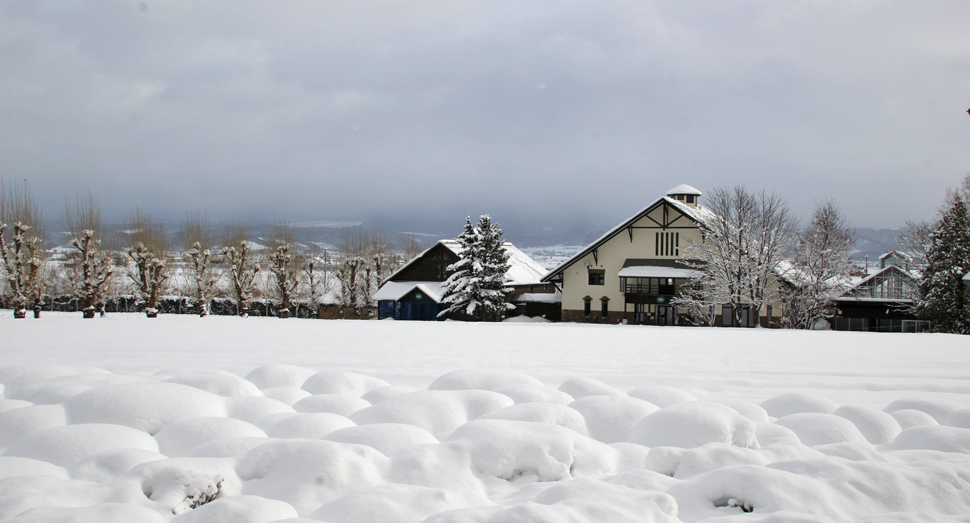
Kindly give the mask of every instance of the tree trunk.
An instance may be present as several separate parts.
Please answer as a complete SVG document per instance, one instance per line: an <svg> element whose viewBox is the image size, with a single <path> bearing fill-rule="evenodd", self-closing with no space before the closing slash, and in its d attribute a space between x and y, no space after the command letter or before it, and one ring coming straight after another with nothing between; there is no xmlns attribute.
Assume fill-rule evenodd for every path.
<svg viewBox="0 0 970 523"><path fill-rule="evenodd" d="M15 319L25 319L26 317L26 309L20 308L14 310L13 314Z"/></svg>
<svg viewBox="0 0 970 523"><path fill-rule="evenodd" d="M93 307L87 307L83 309L83 318L94 318L95 316L95 308Z"/></svg>

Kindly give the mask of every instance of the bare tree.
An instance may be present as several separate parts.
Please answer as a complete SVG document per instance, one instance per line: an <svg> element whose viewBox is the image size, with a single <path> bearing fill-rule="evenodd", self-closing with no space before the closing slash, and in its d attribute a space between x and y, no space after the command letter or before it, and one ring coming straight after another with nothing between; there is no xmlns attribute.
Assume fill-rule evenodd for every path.
<svg viewBox="0 0 970 523"><path fill-rule="evenodd" d="M35 317L39 317L41 304L48 278L45 270L47 258L43 245L45 234L43 218L40 208L31 195L26 182L21 185L16 185L11 182L6 184L0 183L0 258L2 258L5 281L3 296L6 303L11 306L15 318L25 318L27 307L33 307Z"/></svg>
<svg viewBox="0 0 970 523"><path fill-rule="evenodd" d="M84 318L93 318L97 308L103 312L113 272L110 254L102 249L103 221L99 203L92 194L88 193L85 197L78 196L72 206L69 202L65 207L65 220L68 232L71 236L71 244L76 250L71 252L67 258L66 275L73 295L78 301L78 305L82 309Z"/></svg>
<svg viewBox="0 0 970 523"><path fill-rule="evenodd" d="M786 311L784 320L787 325L794 328L811 329L821 320L831 317L834 312L834 301L848 289L852 270L854 266L850 258L850 250L856 239L840 210L831 199L817 205L810 224L800 233L794 252L794 264L788 275L790 289L785 296Z"/></svg>
<svg viewBox="0 0 970 523"><path fill-rule="evenodd" d="M754 318L758 317L762 308L778 299L777 280L783 262L791 251L797 232L797 220L780 197L762 191L756 194L749 193L742 185L731 188L717 188L711 191L706 207L711 212L698 223L703 237L700 241L690 241L684 251L688 258L696 260L695 268L705 273L693 282L703 287L704 302L730 304L735 326L742 323L744 307L749 307Z"/></svg>
<svg viewBox="0 0 970 523"><path fill-rule="evenodd" d="M189 274L192 295L198 304L200 317L206 317L209 313L212 300L220 277L212 261L213 251L211 229L207 218L200 217L199 213L189 213L182 224L180 233L182 242L186 249L185 253L191 263Z"/></svg>
<svg viewBox="0 0 970 523"><path fill-rule="evenodd" d="M303 263L303 256L299 253L293 237L292 228L285 222L278 222L274 228L272 241L276 245L268 257L268 264L273 276L273 290L279 300L279 317L284 319L290 317L294 298L297 297L300 285L300 276Z"/></svg>
<svg viewBox="0 0 970 523"><path fill-rule="evenodd" d="M162 224L147 214L135 209L125 218L124 226L127 245L125 252L133 265L128 267L128 274L140 297L146 304L146 315L150 318L156 318L158 313L157 306L159 297L169 276L168 268L169 256L169 237Z"/></svg>
<svg viewBox="0 0 970 523"><path fill-rule="evenodd" d="M306 294L312 308L312 315L318 316L322 298L331 290L332 283L329 270L329 257L328 252L324 250L321 257L320 252L311 252L306 255L304 261L302 268L302 274L306 289Z"/></svg>
<svg viewBox="0 0 970 523"><path fill-rule="evenodd" d="M337 270L337 276L340 282L342 306L353 307L358 314L366 303L362 298L362 289L364 285L365 271L367 264L368 251L366 234L362 231L357 229L346 232L341 239L338 246L340 258Z"/></svg>
<svg viewBox="0 0 970 523"><path fill-rule="evenodd" d="M406 263L415 258L422 252L421 244L413 233L402 233L401 238L402 262Z"/></svg>
<svg viewBox="0 0 970 523"><path fill-rule="evenodd" d="M223 242L222 252L228 265L226 274L228 278L228 292L236 306L237 314L244 317L248 316L249 309L260 268L258 261L254 252L249 228L239 221L234 221L227 225L223 232Z"/></svg>

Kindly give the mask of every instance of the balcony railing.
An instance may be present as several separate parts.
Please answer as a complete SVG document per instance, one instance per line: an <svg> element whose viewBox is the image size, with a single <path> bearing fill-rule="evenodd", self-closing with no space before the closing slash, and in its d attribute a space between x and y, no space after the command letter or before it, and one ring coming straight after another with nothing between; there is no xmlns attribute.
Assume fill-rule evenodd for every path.
<svg viewBox="0 0 970 523"><path fill-rule="evenodd" d="M650 284L645 283L641 284L627 284L624 291L627 294L662 295L667 295L671 296L675 294L675 285L659 284Z"/></svg>

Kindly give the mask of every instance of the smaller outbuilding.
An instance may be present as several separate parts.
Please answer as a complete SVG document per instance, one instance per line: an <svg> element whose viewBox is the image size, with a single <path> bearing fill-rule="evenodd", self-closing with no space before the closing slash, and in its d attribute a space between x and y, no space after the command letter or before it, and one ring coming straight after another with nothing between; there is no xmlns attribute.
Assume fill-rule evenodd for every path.
<svg viewBox="0 0 970 523"><path fill-rule="evenodd" d="M444 239L420 254L387 278L374 297L378 304L378 315L380 319L413 320L425 321L442 320L437 315L447 307L441 303L443 292L442 284L450 274L447 268L460 259L461 248L456 240ZM557 321L561 305L561 295L553 284L539 282L547 270L508 241L502 245L510 253L509 263L510 267L506 274L506 286L510 289L507 300L516 306L516 310L508 315L513 316L523 315L544 317Z"/></svg>
<svg viewBox="0 0 970 523"><path fill-rule="evenodd" d="M836 300L837 314L830 321L834 330L843 330L884 332L920 332L929 330L929 322L917 320L913 312L914 304L912 297L918 285L918 278L909 271L913 259L908 255L899 251L893 251L880 257L880 268L855 283L845 295Z"/></svg>

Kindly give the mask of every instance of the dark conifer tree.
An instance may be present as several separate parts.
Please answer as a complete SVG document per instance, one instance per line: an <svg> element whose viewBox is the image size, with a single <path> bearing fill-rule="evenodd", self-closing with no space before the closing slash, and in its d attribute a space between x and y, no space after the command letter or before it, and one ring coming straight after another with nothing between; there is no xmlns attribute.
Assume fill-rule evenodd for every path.
<svg viewBox="0 0 970 523"><path fill-rule="evenodd" d="M917 313L920 318L933 321L933 331L964 334L970 334L970 307L967 302L966 282L961 279L970 271L970 219L968 215L967 203L960 193L955 192L950 194L948 204L935 231L931 234L931 242L927 256L927 264L920 283L920 296L917 303Z"/></svg>

